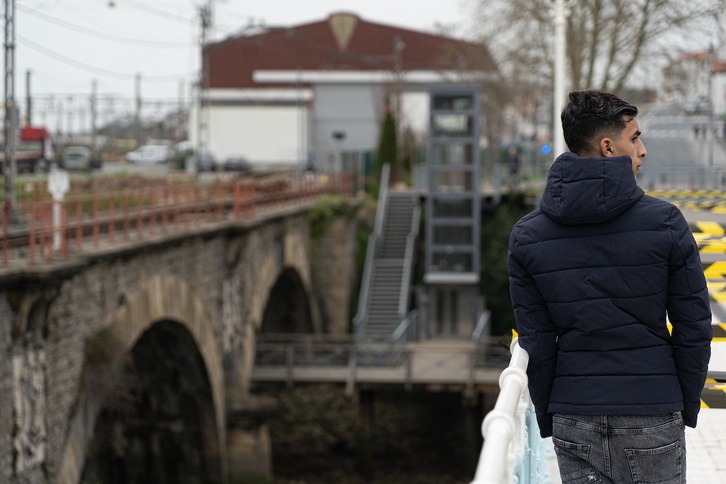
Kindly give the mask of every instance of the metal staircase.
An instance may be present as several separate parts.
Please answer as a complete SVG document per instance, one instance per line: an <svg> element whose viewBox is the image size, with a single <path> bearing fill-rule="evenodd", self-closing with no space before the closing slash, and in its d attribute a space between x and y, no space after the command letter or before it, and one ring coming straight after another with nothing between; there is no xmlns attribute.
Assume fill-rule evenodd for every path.
<svg viewBox="0 0 726 484"><path fill-rule="evenodd" d="M407 315L414 254L414 246L418 231L420 212L418 194L412 191L392 192L385 189L382 184L375 230L369 242L358 313L355 322L357 336L368 341L378 341L392 338L394 333Z"/></svg>

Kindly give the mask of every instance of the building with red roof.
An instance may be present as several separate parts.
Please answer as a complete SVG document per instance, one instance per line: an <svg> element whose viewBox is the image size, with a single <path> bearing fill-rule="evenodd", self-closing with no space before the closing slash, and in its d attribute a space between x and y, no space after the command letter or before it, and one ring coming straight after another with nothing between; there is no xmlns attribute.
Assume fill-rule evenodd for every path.
<svg viewBox="0 0 726 484"><path fill-rule="evenodd" d="M726 61L719 59L716 52L699 51L680 54L679 58L663 68L663 75L662 96L666 101L681 103L688 114L703 114L712 110L715 116L722 116L726 114Z"/></svg>
<svg viewBox="0 0 726 484"><path fill-rule="evenodd" d="M359 153L375 151L378 141L379 127L386 109L392 109L400 120L399 126L409 126L415 133L424 134L428 113L427 90L430 85L446 83L476 83L497 78L497 67L485 46L449 37L366 21L351 13L336 13L323 20L290 27L265 28L207 45L203 50L204 79L200 107L192 112L190 131L192 143L209 149L219 158L240 155L259 165L274 164L305 166L311 163L319 169L332 169L339 152Z"/></svg>

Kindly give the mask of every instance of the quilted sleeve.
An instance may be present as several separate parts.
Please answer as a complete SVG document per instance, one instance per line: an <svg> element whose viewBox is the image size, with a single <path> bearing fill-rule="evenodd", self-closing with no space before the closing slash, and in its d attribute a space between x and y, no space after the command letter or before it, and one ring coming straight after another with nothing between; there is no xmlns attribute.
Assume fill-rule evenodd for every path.
<svg viewBox="0 0 726 484"><path fill-rule="evenodd" d="M668 316L672 326L672 341L677 372L684 401L683 419L685 424L695 428L700 407L700 397L706 378L710 356L710 345L713 334L709 298L700 258L696 243L685 219L677 208L673 207L671 214L671 229L673 244L669 262L668 299L667 304Z"/></svg>
<svg viewBox="0 0 726 484"><path fill-rule="evenodd" d="M552 414L547 412L555 370L557 351L557 337L555 328L550 318L545 302L536 286L532 277L516 258L516 236L514 230L510 239L508 259L510 291L520 345L529 355L529 362L527 372L530 395L534 405L541 436L548 437L552 435Z"/></svg>

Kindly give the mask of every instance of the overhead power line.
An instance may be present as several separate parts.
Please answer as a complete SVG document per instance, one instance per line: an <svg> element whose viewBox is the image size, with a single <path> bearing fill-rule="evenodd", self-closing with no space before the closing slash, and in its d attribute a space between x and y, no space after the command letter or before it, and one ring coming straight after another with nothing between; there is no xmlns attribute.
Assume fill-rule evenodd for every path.
<svg viewBox="0 0 726 484"><path fill-rule="evenodd" d="M184 41L173 42L171 41L165 41L147 40L116 35L91 29L59 19L43 13L37 10L30 9L22 6L18 6L19 10L43 20L69 29L75 32L83 32L101 38L126 44L133 43L140 45L167 48L189 47L192 42Z"/></svg>
<svg viewBox="0 0 726 484"><path fill-rule="evenodd" d="M144 3L133 0L124 0L124 3L129 4L139 9L144 10L148 12L166 19L171 19L189 24L192 20L183 17L158 8Z"/></svg>
<svg viewBox="0 0 726 484"><path fill-rule="evenodd" d="M18 34L17 38L25 45L40 53L45 55L55 60L77 68L115 79L131 80L135 78L137 74L130 74L108 70L101 68L75 60L46 48ZM144 81L161 82L187 77L193 74L188 72L171 75L148 75L144 74Z"/></svg>

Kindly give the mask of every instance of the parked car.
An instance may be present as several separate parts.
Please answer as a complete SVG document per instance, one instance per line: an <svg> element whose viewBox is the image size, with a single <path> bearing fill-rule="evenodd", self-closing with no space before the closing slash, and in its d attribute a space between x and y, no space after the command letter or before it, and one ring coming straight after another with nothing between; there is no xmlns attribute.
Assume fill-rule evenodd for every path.
<svg viewBox="0 0 726 484"><path fill-rule="evenodd" d="M197 172L212 172L217 170L217 161L215 156L211 152L207 151L201 151L200 153L194 152L188 155L187 160L187 165L191 162L193 162Z"/></svg>
<svg viewBox="0 0 726 484"><path fill-rule="evenodd" d="M166 163L169 158L172 154L172 150L168 146L162 145L144 145L126 154L126 159L129 163L138 164L144 164L148 165L155 164L161 164Z"/></svg>
<svg viewBox="0 0 726 484"><path fill-rule="evenodd" d="M173 145L172 149L176 152L181 153L188 153L192 151L193 151L193 146L191 142L187 140L185 140L177 143Z"/></svg>
<svg viewBox="0 0 726 484"><path fill-rule="evenodd" d="M68 170L85 170L89 171L95 169L100 169L102 165L102 161L100 155L94 154L93 150L90 147L82 145L71 145L64 148L59 159L59 167Z"/></svg>
<svg viewBox="0 0 726 484"><path fill-rule="evenodd" d="M251 171L251 165L244 157L240 156L231 156L226 158L222 164L222 170L229 172L247 173Z"/></svg>

